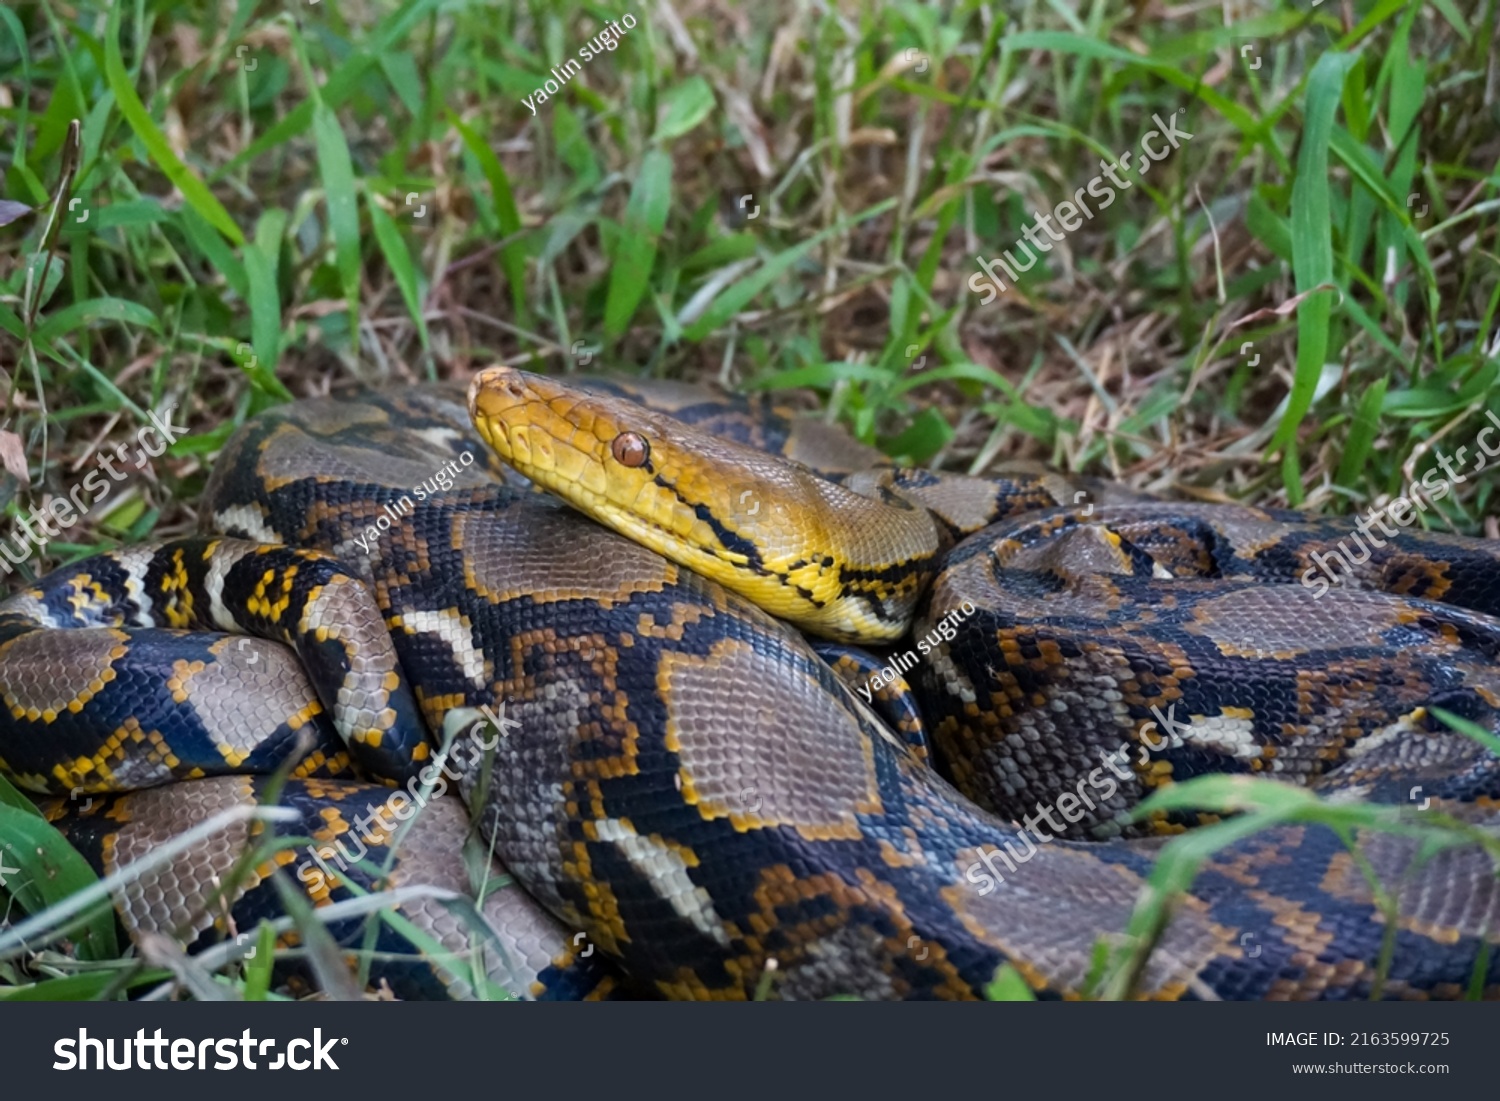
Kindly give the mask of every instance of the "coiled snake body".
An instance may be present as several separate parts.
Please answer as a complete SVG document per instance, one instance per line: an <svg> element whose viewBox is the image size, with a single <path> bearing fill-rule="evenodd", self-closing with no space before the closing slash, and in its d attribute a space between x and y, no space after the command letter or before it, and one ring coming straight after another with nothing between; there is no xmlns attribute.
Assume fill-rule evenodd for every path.
<svg viewBox="0 0 1500 1101"><path fill-rule="evenodd" d="M650 396L705 434L600 389L591 394L497 367L475 381L470 405L481 435L522 473L632 537L617 535L521 482L477 442L454 395L434 390L290 405L262 415L230 439L207 495L214 536L100 556L62 569L0 604L0 769L34 792L99 792L179 782L50 812L103 871L120 867L219 807L257 798L258 780L305 730L316 743L282 792L308 842L259 866L229 902L237 928L278 909L263 883L277 864L322 907L370 885L474 886L458 854L466 825L448 778L472 807L482 836L519 884L481 902L509 951L485 957L490 978L535 996L600 996L620 987L684 998L978 997L1006 961L1045 996L1096 994L1124 944L1121 993L1156 998L1452 997L1495 990L1496 878L1480 843L1426 851L1412 828L1335 830L1297 817L1219 848L1157 924L1136 911L1165 834L1214 816L1164 813L1130 825L1118 813L1167 782L1207 772L1261 773L1349 797L1403 803L1420 786L1429 808L1492 831L1497 758L1438 719L1438 710L1496 729L1500 553L1483 541L1411 534L1392 539L1325 596L1295 582L1347 532L1336 522L1243 508L1137 503L1108 487L1021 476L996 483L894 471L857 473L870 456L841 450L823 431L671 388ZM247 838L229 831L187 865L154 869L117 903L128 928L169 931L196 947L234 931L208 896ZM824 660L803 635L720 584L720 580L828 638L884 640L921 700L922 720L901 718L899 685L868 691L886 656ZM465 993L474 976L442 960L433 985L419 968L387 972L399 994ZM401 913L445 949L468 943L452 909L430 899ZM436 735L467 732L488 715L487 753L434 758ZM730 435L820 468L844 484L723 441ZM901 638L914 609L922 652L907 663ZM412 951L399 929L383 925L376 949ZM405 797L358 779L371 774L402 784Z"/></svg>

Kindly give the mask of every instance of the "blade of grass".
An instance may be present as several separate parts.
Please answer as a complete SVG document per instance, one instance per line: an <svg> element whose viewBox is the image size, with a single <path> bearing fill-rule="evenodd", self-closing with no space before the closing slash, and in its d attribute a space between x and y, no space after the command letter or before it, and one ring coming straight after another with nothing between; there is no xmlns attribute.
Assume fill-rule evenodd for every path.
<svg viewBox="0 0 1500 1101"><path fill-rule="evenodd" d="M234 221L208 188L176 154L137 94L125 69L119 42L121 13L124 5L114 4L109 7L109 21L105 39L105 77L125 119L152 159L193 208L235 245L242 245L245 239Z"/></svg>
<svg viewBox="0 0 1500 1101"><path fill-rule="evenodd" d="M604 333L611 339L617 339L628 326L648 286L671 201L672 158L662 149L651 149L643 158L628 202L620 235L616 245L604 314Z"/></svg>
<svg viewBox="0 0 1500 1101"><path fill-rule="evenodd" d="M284 911L292 920L308 956L308 961L325 995L336 1000L362 1001L362 991L345 964L338 946L328 929L320 922L303 890L291 886L289 878L278 868L271 878Z"/></svg>
<svg viewBox="0 0 1500 1101"><path fill-rule="evenodd" d="M99 322L116 321L145 328L153 332L160 332L156 315L144 306L126 299L107 297L73 303L49 315L35 330L36 339L52 340Z"/></svg>
<svg viewBox="0 0 1500 1101"><path fill-rule="evenodd" d="M170 862L216 833L238 822L250 819L277 821L300 821L300 815L283 808L251 807L240 806L223 811L162 845L143 858L119 869L103 879L94 881L8 929L0 930L0 959L9 958L35 947L37 943L54 938L73 925L79 915L92 916L102 901L107 908L111 893L138 879L143 873Z"/></svg>
<svg viewBox="0 0 1500 1101"><path fill-rule="evenodd" d="M523 228L507 173L496 155L477 133L450 111L448 118L479 165L489 183L502 237L510 241L500 251L500 261L508 282L517 325L526 328L532 327L525 291L525 243L517 237Z"/></svg>
<svg viewBox="0 0 1500 1101"><path fill-rule="evenodd" d="M0 1002L72 1002L97 1000L120 981L120 973L113 969L66 976L23 986L11 987L0 986ZM140 969L119 985L125 990L158 983L171 976L166 970Z"/></svg>
<svg viewBox="0 0 1500 1101"><path fill-rule="evenodd" d="M376 239L416 326L423 349L431 356L430 337L423 312L420 294L420 278L410 252L395 221L367 193L365 206L369 212Z"/></svg>
<svg viewBox="0 0 1500 1101"><path fill-rule="evenodd" d="M29 914L41 913L75 893L98 884L98 878L87 862L56 828L37 815L9 805L0 806L0 863L8 861L19 870L6 876L5 887ZM76 936L78 956L88 960L106 960L118 956L113 910L105 898L88 908L68 927L78 929Z"/></svg>
<svg viewBox="0 0 1500 1101"><path fill-rule="evenodd" d="M1328 172L1328 153L1344 77L1353 61L1353 54L1333 52L1320 56L1309 78L1304 124L1293 187L1291 215L1293 266L1298 294L1334 280ZM1333 298L1326 292L1310 295L1297 310L1297 353L1293 383L1286 411L1268 447L1268 455L1290 446L1312 403L1328 349Z"/></svg>
<svg viewBox="0 0 1500 1101"><path fill-rule="evenodd" d="M890 198L825 228L794 247L778 254L747 276L726 288L709 306L697 322L686 328L683 335L686 340L696 342L726 323L763 290L824 241L892 208L898 203L899 198Z"/></svg>
<svg viewBox="0 0 1500 1101"><path fill-rule="evenodd" d="M356 200L357 188L347 140L332 109L320 102L314 110L313 129L319 167L327 202L330 233L333 239L336 265L348 312L351 348L357 349L359 342L360 238Z"/></svg>
<svg viewBox="0 0 1500 1101"><path fill-rule="evenodd" d="M244 997L245 1001L265 1001L269 991L274 963L275 931L269 923L262 921L257 932L255 954L246 966Z"/></svg>
<svg viewBox="0 0 1500 1101"><path fill-rule="evenodd" d="M1334 481L1341 486L1353 488L1364 474L1365 466L1375 438L1380 428L1380 414L1388 385L1388 379L1380 378L1363 394L1346 440L1344 450Z"/></svg>
<svg viewBox="0 0 1500 1101"><path fill-rule="evenodd" d="M437 9L443 0L409 0L384 19L370 34L365 48L354 50L337 65L319 92L330 109L337 109L362 88L368 69L378 63L381 54L400 44L414 25ZM307 98L285 117L271 127L212 176L215 180L239 170L243 165L305 132L313 121L314 101Z"/></svg>
<svg viewBox="0 0 1500 1101"><path fill-rule="evenodd" d="M282 330L282 315L278 285L279 254L287 220L286 211L273 208L264 212L257 223L254 240L244 250L244 262L251 319L251 341L255 359L251 372L274 380L274 369L281 352ZM289 392L284 400L291 400Z"/></svg>

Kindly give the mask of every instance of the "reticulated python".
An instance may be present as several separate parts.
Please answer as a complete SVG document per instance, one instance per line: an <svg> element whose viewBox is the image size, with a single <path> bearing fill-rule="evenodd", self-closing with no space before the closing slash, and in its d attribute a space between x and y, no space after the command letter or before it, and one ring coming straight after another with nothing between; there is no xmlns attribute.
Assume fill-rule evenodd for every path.
<svg viewBox="0 0 1500 1101"><path fill-rule="evenodd" d="M1346 529L1290 512L1138 502L1110 487L1021 474L998 482L865 468L873 457L814 426L670 386L649 396L692 428L622 400L618 385L589 393L494 368L470 388L479 433L530 478L634 538L625 539L523 484L477 443L455 395L432 390L286 406L258 417L230 440L207 493L214 536L99 556L60 570L0 605L0 769L36 792L144 791L51 809L76 845L108 872L223 807L247 800L301 731L315 739L280 798L302 814L302 844L257 868L231 901L235 929L279 908L263 882L278 866L321 907L362 888L419 883L468 890L459 789L504 867L526 888L489 893L481 904L504 945L483 962L497 982L542 996L603 995L618 986L676 997L976 997L1007 960L1041 993L1069 996L1096 990L1100 946L1126 929L1162 840L1184 817L1124 825L1118 814L1164 783L1211 771L1260 773L1351 796L1401 803L1419 786L1433 807L1490 827L1497 759L1435 717L1437 707L1495 730L1500 558L1492 543L1429 535L1396 537L1326 596L1295 582ZM1415 836L1364 830L1357 859L1329 828L1301 823L1253 833L1214 854L1176 907L1130 991L1154 997L1454 997L1473 984L1493 993L1500 964L1484 962L1500 908L1491 860L1474 844L1419 858ZM128 928L167 931L198 947L233 931L209 897L248 837L228 830L218 843L136 881L118 906ZM379 974L404 995L465 992L474 977L448 958L431 968L387 962ZM439 901L408 904L402 916L443 948L467 945L464 923ZM811 644L725 585L831 638L898 640L877 657ZM386 923L372 946L353 924L333 924L351 948L412 952L398 927ZM1377 903L1367 871L1392 894L1396 927ZM488 752L463 752L480 729Z"/></svg>

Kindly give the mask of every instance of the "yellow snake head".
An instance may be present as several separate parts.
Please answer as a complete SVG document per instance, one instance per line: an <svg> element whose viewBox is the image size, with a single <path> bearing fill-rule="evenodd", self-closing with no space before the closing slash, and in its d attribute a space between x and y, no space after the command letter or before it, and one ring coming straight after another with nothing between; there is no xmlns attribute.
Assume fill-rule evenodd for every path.
<svg viewBox="0 0 1500 1101"><path fill-rule="evenodd" d="M672 560L737 591L770 612L816 634L843 640L893 640L904 634L942 542L932 515L897 499L874 500L826 480L797 463L703 433L636 404L507 367L491 367L474 378L469 391L469 412L484 441L510 466L597 521Z"/></svg>

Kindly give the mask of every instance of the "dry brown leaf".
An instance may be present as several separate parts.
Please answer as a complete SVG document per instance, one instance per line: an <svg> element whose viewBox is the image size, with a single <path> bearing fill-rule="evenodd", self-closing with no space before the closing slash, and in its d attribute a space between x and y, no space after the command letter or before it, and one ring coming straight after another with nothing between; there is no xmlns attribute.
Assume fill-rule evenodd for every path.
<svg viewBox="0 0 1500 1101"><path fill-rule="evenodd" d="M1307 291L1289 298L1277 306L1259 309L1239 319L1229 326L1226 332L1256 321L1278 316L1285 316L1293 312L1302 301L1311 295L1324 290L1333 290L1340 295L1342 302L1342 293L1336 285L1331 283L1321 283Z"/></svg>
<svg viewBox="0 0 1500 1101"><path fill-rule="evenodd" d="M15 476L23 486L29 486L29 473L22 438L9 430L0 430L0 466Z"/></svg>

